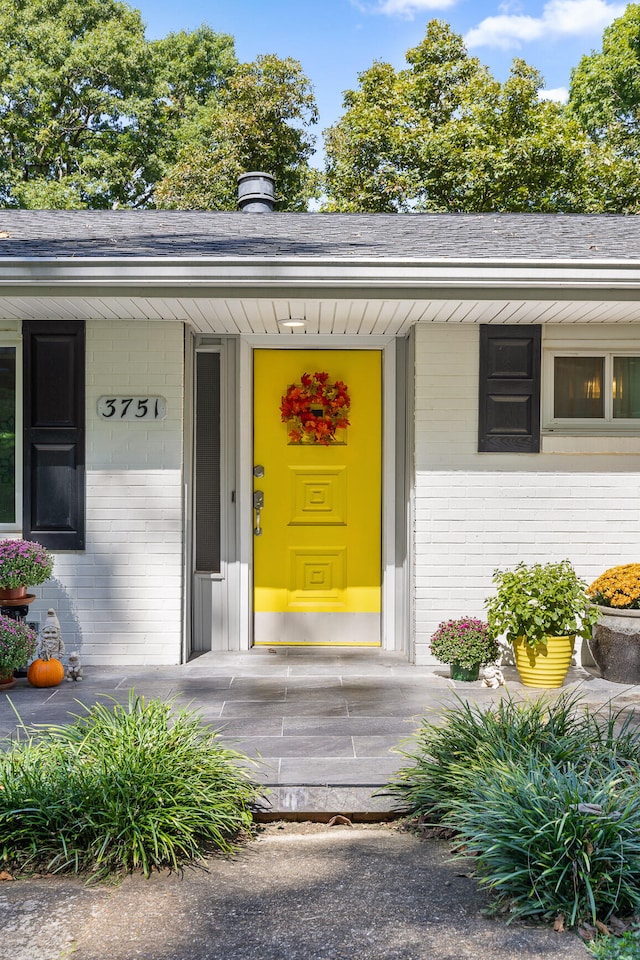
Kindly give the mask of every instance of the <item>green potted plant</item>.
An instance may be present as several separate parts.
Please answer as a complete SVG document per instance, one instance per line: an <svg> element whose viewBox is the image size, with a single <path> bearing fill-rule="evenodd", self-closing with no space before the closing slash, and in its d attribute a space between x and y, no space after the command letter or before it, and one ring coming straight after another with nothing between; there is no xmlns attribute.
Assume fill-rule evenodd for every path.
<svg viewBox="0 0 640 960"><path fill-rule="evenodd" d="M529 564L521 562L514 569L494 572L493 580L497 592L485 600L489 624L494 636L504 635L507 641L513 644L516 664L523 685L539 687L559 687L563 683L570 665L576 635L588 638L598 615L587 594L587 584L579 578L568 559L557 562Z"/></svg>
<svg viewBox="0 0 640 960"><path fill-rule="evenodd" d="M589 641L590 650L603 678L609 681L632 684L640 684L640 563L630 563L609 568L589 586L587 592L596 608L598 618Z"/></svg>
<svg viewBox="0 0 640 960"><path fill-rule="evenodd" d="M438 661L450 664L451 679L469 681L478 680L480 667L496 660L499 653L499 647L486 621L466 617L458 619L445 621L440 624L432 636L430 644L431 651Z"/></svg>
<svg viewBox="0 0 640 960"><path fill-rule="evenodd" d="M0 690L7 689L15 684L14 671L19 668L25 666L35 653L37 638L35 631L22 620L15 620L8 616L0 613Z"/></svg>
<svg viewBox="0 0 640 960"><path fill-rule="evenodd" d="M48 550L38 543L21 539L13 539L9 538L0 540L0 606L3 600L18 600L26 596L27 587L40 584L52 576L53 560Z"/></svg>

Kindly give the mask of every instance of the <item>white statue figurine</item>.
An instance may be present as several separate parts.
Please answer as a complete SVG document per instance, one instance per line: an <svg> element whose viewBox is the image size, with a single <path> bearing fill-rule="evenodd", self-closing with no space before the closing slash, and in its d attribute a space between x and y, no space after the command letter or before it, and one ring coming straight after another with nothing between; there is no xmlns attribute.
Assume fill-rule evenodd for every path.
<svg viewBox="0 0 640 960"><path fill-rule="evenodd" d="M64 653L65 649L63 641L62 641L60 624L54 609L49 609L39 633L36 651L36 657L42 658L44 653L47 658L54 657L52 658L60 659Z"/></svg>
<svg viewBox="0 0 640 960"><path fill-rule="evenodd" d="M481 684L484 687L488 687L492 689L496 689L500 686L504 685L504 677L502 672L498 666L490 665L484 668Z"/></svg>
<svg viewBox="0 0 640 960"><path fill-rule="evenodd" d="M79 655L76 650L68 655L68 664L66 676L66 681L82 681L82 667Z"/></svg>

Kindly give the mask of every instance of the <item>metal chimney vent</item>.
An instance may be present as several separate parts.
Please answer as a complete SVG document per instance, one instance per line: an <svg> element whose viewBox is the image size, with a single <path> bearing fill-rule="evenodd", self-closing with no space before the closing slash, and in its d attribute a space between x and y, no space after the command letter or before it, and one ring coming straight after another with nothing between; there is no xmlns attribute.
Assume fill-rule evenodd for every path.
<svg viewBox="0 0 640 960"><path fill-rule="evenodd" d="M238 203L241 210L248 213L258 213L273 212L275 192L275 179L271 174L263 172L248 172L238 177Z"/></svg>

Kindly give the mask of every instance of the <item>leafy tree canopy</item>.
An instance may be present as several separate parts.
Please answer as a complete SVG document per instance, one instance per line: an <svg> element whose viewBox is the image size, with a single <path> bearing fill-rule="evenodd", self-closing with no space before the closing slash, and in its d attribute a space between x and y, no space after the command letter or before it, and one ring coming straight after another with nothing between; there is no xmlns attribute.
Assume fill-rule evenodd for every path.
<svg viewBox="0 0 640 960"><path fill-rule="evenodd" d="M569 109L608 158L608 192L603 205L604 210L634 212L639 211L638 184L640 177L640 4L629 4L623 15L604 30L602 50L583 57L571 76Z"/></svg>
<svg viewBox="0 0 640 960"><path fill-rule="evenodd" d="M156 41L152 44L158 63L158 69L168 88L168 98L174 109L184 111L188 101L204 103L211 94L218 90L233 73L237 66L233 37L229 35L216 33L209 26L203 25L192 32L171 33L166 37Z"/></svg>
<svg viewBox="0 0 640 960"><path fill-rule="evenodd" d="M264 54L252 63L238 64L233 38L205 26L147 42L140 14L122 0L0 0L0 206L39 208L164 207L178 209L236 209L236 176L254 168L275 174L278 209L302 211L319 191L319 174L310 165L317 111L310 83L297 60ZM325 209L348 211L525 211L636 212L640 151L640 4L632 4L604 33L602 51L585 56L573 73L568 107L539 98L543 79L535 68L516 58L506 82L498 82L478 59L469 55L461 37L442 21L430 21L423 41L407 53L404 69L377 62L359 76L357 88L346 93L344 116L326 132Z"/></svg>
<svg viewBox="0 0 640 960"><path fill-rule="evenodd" d="M297 61L265 54L252 63L241 64L215 96L209 98L182 127L177 160L157 188L157 201L160 206L177 209L234 209L237 204L237 179L240 174L252 170L263 170L275 174L278 208L289 210L306 210L308 199L317 192L317 182L308 162L313 150L313 141L308 132L309 126L317 121L317 110L309 82Z"/></svg>
<svg viewBox="0 0 640 960"><path fill-rule="evenodd" d="M274 173L284 208L303 209L314 188L308 161L313 145L306 128L317 119L310 84L296 61L267 56L241 66L236 59L233 38L204 26L192 32L172 33L160 40L147 41L139 12L120 0L4 0L0 5L0 205L33 208L98 208L155 206L156 185L167 207L236 208L236 175L254 167Z"/></svg>
<svg viewBox="0 0 640 960"><path fill-rule="evenodd" d="M407 67L397 72L388 64L377 63L359 76L359 88L345 95L345 114L326 134L327 156L326 176L327 210L383 212L410 211L594 211L602 208L602 191L610 186L610 156L590 139L577 118L561 105L538 97L544 81L538 71L519 59L514 60L508 79L501 85L475 57L469 56L461 37L442 21L430 21L422 44L407 52Z"/></svg>
<svg viewBox="0 0 640 960"><path fill-rule="evenodd" d="M157 170L155 136L160 119L158 94L151 53L138 12L115 0L14 0L0 5L0 118L2 199L7 206L110 206L116 203L133 204L144 200Z"/></svg>
<svg viewBox="0 0 640 960"><path fill-rule="evenodd" d="M637 143L640 132L640 4L629 4L622 16L604 30L602 50L583 57L571 75L570 106L592 136L602 138L612 135L619 139Z"/></svg>

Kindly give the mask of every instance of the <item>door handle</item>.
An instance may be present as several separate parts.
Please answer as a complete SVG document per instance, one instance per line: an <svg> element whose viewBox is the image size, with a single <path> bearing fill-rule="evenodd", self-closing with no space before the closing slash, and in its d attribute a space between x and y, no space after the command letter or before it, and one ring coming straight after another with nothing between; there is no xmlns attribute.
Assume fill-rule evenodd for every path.
<svg viewBox="0 0 640 960"><path fill-rule="evenodd" d="M260 490L255 490L253 496L253 505L255 513L255 520L254 535L258 536L262 535L261 520L261 512L264 506L264 493Z"/></svg>

